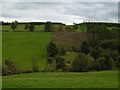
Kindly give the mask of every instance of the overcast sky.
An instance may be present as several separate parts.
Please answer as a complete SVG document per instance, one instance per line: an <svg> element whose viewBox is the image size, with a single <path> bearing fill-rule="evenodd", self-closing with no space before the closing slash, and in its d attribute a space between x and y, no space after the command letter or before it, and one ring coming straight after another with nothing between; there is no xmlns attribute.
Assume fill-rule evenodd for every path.
<svg viewBox="0 0 120 90"><path fill-rule="evenodd" d="M10 1L12 2L7 2L7 0L4 0L4 2L2 2L2 16L0 16L0 19L6 21L12 21L16 20L21 21L47 21L62 22L68 24L72 24L73 22L80 23L84 21L88 21L107 22L118 22L118 3L116 2L81 2L15 2L15 0Z"/></svg>

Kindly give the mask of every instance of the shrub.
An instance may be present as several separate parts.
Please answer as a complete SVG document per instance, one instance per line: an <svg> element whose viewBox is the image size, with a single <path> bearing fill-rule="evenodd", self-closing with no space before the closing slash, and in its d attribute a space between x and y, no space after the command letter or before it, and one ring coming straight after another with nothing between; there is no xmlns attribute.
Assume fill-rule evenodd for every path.
<svg viewBox="0 0 120 90"><path fill-rule="evenodd" d="M117 66L120 70L120 56L116 57L116 68Z"/></svg>
<svg viewBox="0 0 120 90"><path fill-rule="evenodd" d="M2 75L5 76L10 74L9 70L8 70L6 65L3 65L2 68Z"/></svg>
<svg viewBox="0 0 120 90"><path fill-rule="evenodd" d="M56 64L54 63L50 63L52 64L48 64L47 67L47 71L55 71L56 69Z"/></svg>
<svg viewBox="0 0 120 90"><path fill-rule="evenodd" d="M100 56L101 57L105 58L104 59L103 63L104 61L103 66L104 64L103 68L104 66L104 70L109 70L113 69L114 65L115 67L115 62L114 61L110 55L109 53L101 53Z"/></svg>
<svg viewBox="0 0 120 90"><path fill-rule="evenodd" d="M65 68L65 62L63 61L65 61L63 57L59 56L56 58L56 69L60 69L64 70Z"/></svg>
<svg viewBox="0 0 120 90"><path fill-rule="evenodd" d="M73 27L71 26L66 26L65 29L67 31L74 31Z"/></svg>
<svg viewBox="0 0 120 90"><path fill-rule="evenodd" d="M35 27L32 23L29 28L30 31L32 31L36 28Z"/></svg>
<svg viewBox="0 0 120 90"><path fill-rule="evenodd" d="M108 52L110 53L110 55L114 60L115 62L116 58L117 56L118 58L119 54L118 50L112 50Z"/></svg>
<svg viewBox="0 0 120 90"><path fill-rule="evenodd" d="M96 49L91 49L91 52L90 53L93 58L96 59L99 57L100 51Z"/></svg>
<svg viewBox="0 0 120 90"><path fill-rule="evenodd" d="M48 57L47 62L49 63L47 64L52 64L54 62L54 58L52 57Z"/></svg>
<svg viewBox="0 0 120 90"><path fill-rule="evenodd" d="M34 58L32 62L33 66L32 67L32 71L35 72L39 72L39 68L37 60Z"/></svg>
<svg viewBox="0 0 120 90"><path fill-rule="evenodd" d="M83 41L81 47L80 46L82 53L88 54L90 52L88 43L85 41Z"/></svg>
<svg viewBox="0 0 120 90"><path fill-rule="evenodd" d="M32 68L32 71L35 72L39 72L39 67L34 65Z"/></svg>
<svg viewBox="0 0 120 90"><path fill-rule="evenodd" d="M55 60L53 57L48 57L47 61L48 63L47 67L47 71L54 71L56 69Z"/></svg>
<svg viewBox="0 0 120 90"><path fill-rule="evenodd" d="M99 70L97 71L101 70L105 70L106 65L105 65L104 61L105 63L105 58L103 57L99 57L98 59L97 57L96 64L96 70Z"/></svg>
<svg viewBox="0 0 120 90"><path fill-rule="evenodd" d="M26 29L28 32L30 28L30 24L26 23L24 29Z"/></svg>
<svg viewBox="0 0 120 90"><path fill-rule="evenodd" d="M83 54L85 53L79 53L76 57L74 61L73 60L72 65L73 71L77 72L84 71L82 72L86 71L90 71L88 70L92 69L92 63L94 62L94 58L93 58L88 55Z"/></svg>
<svg viewBox="0 0 120 90"><path fill-rule="evenodd" d="M51 57L56 57L56 56L58 53L57 47L56 47L55 43L51 42L50 42L47 48L48 56Z"/></svg>
<svg viewBox="0 0 120 90"><path fill-rule="evenodd" d="M64 26L61 24L60 23L58 30L59 31L63 31L64 30Z"/></svg>
<svg viewBox="0 0 120 90"><path fill-rule="evenodd" d="M86 55L86 58L88 62L87 61L88 65L88 70L95 70L95 64L96 66L95 59L94 58L88 55Z"/></svg>
<svg viewBox="0 0 120 90"><path fill-rule="evenodd" d="M65 69L65 71L69 72L72 71L72 67L71 64L66 64Z"/></svg>
<svg viewBox="0 0 120 90"><path fill-rule="evenodd" d="M10 60L6 59L5 61L5 65L6 65L8 70L10 74L15 74L20 73L20 69L18 68L16 64L14 64L14 62Z"/></svg>
<svg viewBox="0 0 120 90"><path fill-rule="evenodd" d="M107 49L110 48L112 50L118 49L117 48L116 44L117 46L117 41L115 40L103 40L100 45L103 49Z"/></svg>
<svg viewBox="0 0 120 90"><path fill-rule="evenodd" d="M51 32L52 30L52 23L48 21L45 23L44 31L47 32Z"/></svg>
<svg viewBox="0 0 120 90"><path fill-rule="evenodd" d="M14 20L16 21L12 22L11 27L13 30L13 31L17 28L18 24L18 21Z"/></svg>
<svg viewBox="0 0 120 90"><path fill-rule="evenodd" d="M60 53L60 55L65 55L66 54L66 50L62 47Z"/></svg>

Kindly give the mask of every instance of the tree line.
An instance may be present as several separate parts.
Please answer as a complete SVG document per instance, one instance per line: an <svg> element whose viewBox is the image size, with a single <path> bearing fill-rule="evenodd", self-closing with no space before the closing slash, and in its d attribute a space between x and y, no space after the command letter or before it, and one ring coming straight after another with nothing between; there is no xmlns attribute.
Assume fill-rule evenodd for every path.
<svg viewBox="0 0 120 90"><path fill-rule="evenodd" d="M92 24L88 24L87 27L88 39L87 41L83 41L79 48L75 49L73 49L77 47L71 47L73 52L77 54L75 58L74 56L74 60L71 61L73 62L68 63L64 62L66 61L64 57L68 51L63 45L61 48L58 48L58 46L54 41L49 43L48 48L47 46L48 58L48 65L49 65L53 64L55 68L49 70L56 70L61 69L63 71L73 71L77 72L92 71L108 70L119 69L120 65L120 29L118 28L114 29L110 31L110 30L106 28L107 27L103 25L101 26Z"/></svg>
<svg viewBox="0 0 120 90"><path fill-rule="evenodd" d="M20 23L17 23L19 22L15 20L14 22L10 23L4 23L3 21L3 25L11 25L11 27L13 30L14 31L17 29L18 25L19 24L25 24L24 30L25 29L27 31L34 31L35 29L35 25L45 25L44 30L46 32L62 31L76 31L80 25L81 29L83 25L83 27L88 26L86 27L90 26L94 26L92 25L97 26L103 27L101 26L110 27L120 27L120 24L114 23L102 23L98 22L100 23L94 22L84 22L80 24L74 23L72 24L74 25L66 25L62 23L55 23L50 21L44 22L32 22L24 23L26 22ZM58 26L55 26L56 25Z"/></svg>

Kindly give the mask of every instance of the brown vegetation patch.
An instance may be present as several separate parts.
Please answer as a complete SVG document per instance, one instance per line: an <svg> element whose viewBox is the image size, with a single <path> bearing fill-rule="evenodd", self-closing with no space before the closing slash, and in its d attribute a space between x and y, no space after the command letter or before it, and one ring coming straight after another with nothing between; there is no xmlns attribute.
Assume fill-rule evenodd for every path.
<svg viewBox="0 0 120 90"><path fill-rule="evenodd" d="M86 40L87 40L87 35L88 37L87 33L83 32L54 32L53 40L57 45L62 46L80 46L83 41Z"/></svg>

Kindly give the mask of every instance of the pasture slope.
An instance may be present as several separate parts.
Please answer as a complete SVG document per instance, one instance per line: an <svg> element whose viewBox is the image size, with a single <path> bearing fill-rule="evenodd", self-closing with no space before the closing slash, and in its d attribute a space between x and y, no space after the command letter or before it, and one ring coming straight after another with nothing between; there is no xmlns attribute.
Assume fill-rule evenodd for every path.
<svg viewBox="0 0 120 90"><path fill-rule="evenodd" d="M35 73L23 74L7 76L3 76L3 88L118 88L118 72L116 71L101 71L99 72L80 72L82 73L78 72L80 73L70 72L43 72Z"/></svg>
<svg viewBox="0 0 120 90"><path fill-rule="evenodd" d="M31 70L33 65L33 60L35 60L37 62L40 69L41 70L43 70L44 69L46 65L47 53L46 48L50 40L51 42L52 38L52 33L48 32L3 32L2 35L2 49L3 63L4 65L4 60L7 59L11 60L16 64L18 65L20 69L25 71L27 70Z"/></svg>

